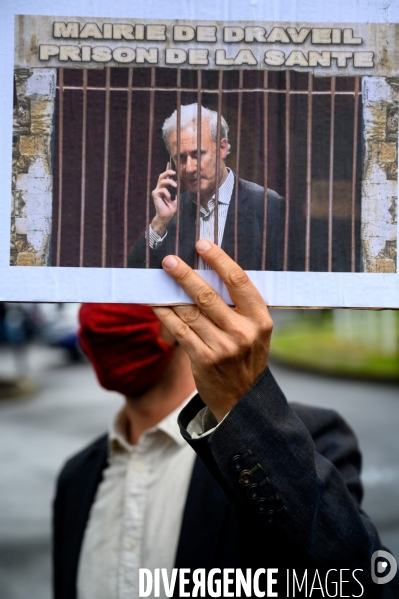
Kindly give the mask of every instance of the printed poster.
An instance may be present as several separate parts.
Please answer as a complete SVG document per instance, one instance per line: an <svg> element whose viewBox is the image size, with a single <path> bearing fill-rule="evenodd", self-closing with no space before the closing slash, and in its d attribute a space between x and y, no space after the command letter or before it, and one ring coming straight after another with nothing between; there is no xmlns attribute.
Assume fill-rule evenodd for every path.
<svg viewBox="0 0 399 599"><path fill-rule="evenodd" d="M248 272L271 306L399 307L397 261L398 109L399 70L397 24L365 23L234 21L15 15L12 172L9 222L1 223L10 238L5 299L60 301L135 301L149 303L177 303L188 300L162 272L162 258L176 253L225 294L219 279L195 253L195 241L202 237L214 240ZM21 278L38 276L41 287L20 285Z"/></svg>

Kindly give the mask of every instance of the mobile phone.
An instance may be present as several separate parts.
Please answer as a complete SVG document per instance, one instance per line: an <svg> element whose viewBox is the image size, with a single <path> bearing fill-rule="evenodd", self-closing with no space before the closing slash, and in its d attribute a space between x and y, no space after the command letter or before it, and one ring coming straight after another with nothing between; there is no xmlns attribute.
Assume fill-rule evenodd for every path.
<svg viewBox="0 0 399 599"><path fill-rule="evenodd" d="M176 175L174 176L168 177L175 181L177 181L177 172L176 166L171 155L170 154L169 159L170 169L175 171ZM168 189L170 193L172 201L176 199L177 192L177 188L172 186L168 186Z"/></svg>

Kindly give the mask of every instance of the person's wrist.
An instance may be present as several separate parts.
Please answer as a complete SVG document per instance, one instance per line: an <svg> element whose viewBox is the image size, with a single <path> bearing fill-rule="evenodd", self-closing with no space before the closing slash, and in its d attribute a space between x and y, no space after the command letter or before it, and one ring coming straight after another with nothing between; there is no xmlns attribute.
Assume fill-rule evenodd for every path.
<svg viewBox="0 0 399 599"><path fill-rule="evenodd" d="M157 215L153 218L153 219L151 223L152 230L158 235L162 238L165 234L170 220L165 219L163 219Z"/></svg>

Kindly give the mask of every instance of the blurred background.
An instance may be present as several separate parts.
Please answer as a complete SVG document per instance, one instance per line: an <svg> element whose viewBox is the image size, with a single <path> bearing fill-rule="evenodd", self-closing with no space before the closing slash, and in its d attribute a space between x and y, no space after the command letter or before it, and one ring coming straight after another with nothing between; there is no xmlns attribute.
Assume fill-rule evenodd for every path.
<svg viewBox="0 0 399 599"><path fill-rule="evenodd" d="M120 395L102 390L77 344L77 325L78 304L0 304L0 599L51 599L51 506L56 475L66 458L106 431L113 414L122 403ZM288 400L331 408L341 413L355 431L363 453L364 509L376 524L383 542L398 559L399 552L399 312L386 311L320 310L272 310L275 326L271 351L271 368Z"/></svg>

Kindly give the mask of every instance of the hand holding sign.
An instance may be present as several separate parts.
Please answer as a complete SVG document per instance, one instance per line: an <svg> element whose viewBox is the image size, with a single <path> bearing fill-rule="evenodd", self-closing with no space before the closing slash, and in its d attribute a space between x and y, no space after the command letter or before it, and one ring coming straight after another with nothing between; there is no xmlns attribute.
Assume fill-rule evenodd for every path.
<svg viewBox="0 0 399 599"><path fill-rule="evenodd" d="M219 422L256 381L267 365L273 324L263 299L245 272L214 243L201 239L196 246L198 252L217 272L225 284L235 305L233 310L222 299L207 283L179 258L175 256L167 256L163 262L164 269L187 293L195 302L196 306L158 307L153 310L161 321L187 352L191 360L192 368L198 391L202 398Z"/></svg>

